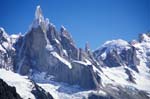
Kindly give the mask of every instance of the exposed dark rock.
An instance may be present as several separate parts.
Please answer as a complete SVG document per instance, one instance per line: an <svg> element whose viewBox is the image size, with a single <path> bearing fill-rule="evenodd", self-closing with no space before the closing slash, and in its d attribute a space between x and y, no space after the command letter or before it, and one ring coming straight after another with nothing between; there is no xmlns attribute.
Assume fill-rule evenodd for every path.
<svg viewBox="0 0 150 99"><path fill-rule="evenodd" d="M124 87L126 88L124 88L120 86L116 86L108 85L102 89L105 93L106 91L106 95L104 95L96 93L90 93L88 97L88 99L150 99L148 96L148 94L146 92L138 90L134 88Z"/></svg>
<svg viewBox="0 0 150 99"><path fill-rule="evenodd" d="M54 99L51 94L47 92L39 86L36 84L34 84L34 89L32 91L33 94L35 95L36 99Z"/></svg>
<svg viewBox="0 0 150 99"><path fill-rule="evenodd" d="M129 69L125 68L125 71L128 76L128 79L127 80L133 83L137 83L135 81L135 79L132 74L132 73Z"/></svg>
<svg viewBox="0 0 150 99"><path fill-rule="evenodd" d="M56 29L53 25L49 24L49 25L46 35L47 33L47 37L50 43L53 47L56 52L61 56L63 56L62 47L60 43L61 40L60 35L56 30Z"/></svg>
<svg viewBox="0 0 150 99"><path fill-rule="evenodd" d="M46 50L46 46L48 42L47 42L45 38L45 34L40 27L39 27L35 29L33 28L30 32L25 35L24 40L21 46L19 53L16 54L18 54L16 58L16 62L17 61L19 62L15 64L20 70L16 70L20 73L24 75L28 73L25 71L29 71L29 69L32 68L36 69L40 71L44 71L48 69L48 60L46 59L48 56L48 51ZM26 68L26 69L23 67L30 67L30 68Z"/></svg>
<svg viewBox="0 0 150 99"><path fill-rule="evenodd" d="M121 60L119 55L118 55L116 50L112 50L114 51L108 53L106 58L103 62L107 65L105 66L114 67L121 66Z"/></svg>
<svg viewBox="0 0 150 99"><path fill-rule="evenodd" d="M136 55L137 55L136 52L136 51L135 47L131 46L131 48L127 50L123 50L120 55L123 62L132 69L136 71L136 72L140 72L139 71L136 66L139 65L139 60Z"/></svg>
<svg viewBox="0 0 150 99"><path fill-rule="evenodd" d="M97 73L93 71L93 67L91 65L85 66L85 65L74 62L75 63L72 63L73 66L71 74L72 76L72 80L74 84L78 84L83 87L89 89L95 89L100 87L101 85L101 79Z"/></svg>
<svg viewBox="0 0 150 99"><path fill-rule="evenodd" d="M80 47L79 50L79 61L83 61L84 57L84 55L83 57L84 53L82 49Z"/></svg>
<svg viewBox="0 0 150 99"><path fill-rule="evenodd" d="M126 65L137 72L139 72L138 68L137 70L137 65L139 65L139 59L137 57L137 50L135 49L136 48L130 45L127 49L125 48L121 48L123 49L115 47L111 49L108 48L110 47L106 47L99 49L101 50L97 50L94 52L94 56L99 63L103 66L114 67L122 66ZM104 53L106 53L106 58L103 59L101 55ZM120 49L120 51L117 50ZM125 45L124 47L126 47Z"/></svg>
<svg viewBox="0 0 150 99"><path fill-rule="evenodd" d="M61 43L64 49L68 51L68 55L69 55L71 59L78 60L79 59L78 52L79 54L78 49L75 44L73 40L67 30L63 27L61 27L61 33L60 37L61 39Z"/></svg>
<svg viewBox="0 0 150 99"><path fill-rule="evenodd" d="M88 97L88 99L116 99L111 96L107 95L106 96L98 94L92 93L90 93Z"/></svg>
<svg viewBox="0 0 150 99"><path fill-rule="evenodd" d="M119 86L107 85L107 86L102 89L107 93L107 94L112 96L113 97L115 98L113 99L149 99L148 94L148 93L137 89L133 87L126 87L128 86L123 87Z"/></svg>
<svg viewBox="0 0 150 99"><path fill-rule="evenodd" d="M10 87L12 86L7 85L7 83L5 83L1 78L0 81L0 99L22 99L18 93L16 92L16 88L14 87Z"/></svg>
<svg viewBox="0 0 150 99"><path fill-rule="evenodd" d="M64 64L58 61L57 64L54 64L56 65L50 68L49 68L48 72L49 70L48 74L53 75L54 75L56 81L58 81L63 82L61 81L71 84L80 85L82 87L86 89L94 89L99 87L101 82L101 79L98 74L94 72L92 66L89 65L89 66L84 65L76 62L72 62L72 69L68 68L69 67Z"/></svg>
<svg viewBox="0 0 150 99"><path fill-rule="evenodd" d="M8 42L7 38L3 35L5 35L5 31L0 28L0 43L4 42Z"/></svg>
<svg viewBox="0 0 150 99"><path fill-rule="evenodd" d="M15 55L15 52L12 46L12 44L11 40L9 36L2 27L1 29L0 27L0 68L5 68L6 69L13 70L13 63L14 59L13 59ZM9 47L7 45L8 43Z"/></svg>

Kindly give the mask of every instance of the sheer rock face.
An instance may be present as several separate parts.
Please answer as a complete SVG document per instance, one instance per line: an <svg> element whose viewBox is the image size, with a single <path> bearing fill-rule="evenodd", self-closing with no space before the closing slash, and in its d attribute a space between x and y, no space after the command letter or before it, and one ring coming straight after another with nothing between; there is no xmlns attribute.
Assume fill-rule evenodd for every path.
<svg viewBox="0 0 150 99"><path fill-rule="evenodd" d="M48 64L47 66L48 60L45 58L48 57L48 51L46 49L47 42L45 38L45 34L44 33L40 27L39 27L36 29L33 28L30 32L25 35L24 40L22 44L17 57L17 61L20 60L16 65L18 68L19 69L20 67L20 70L18 70L19 73L24 74L28 73L30 68L31 68L33 64L34 66L32 67L38 69L36 70L44 71L48 69ZM27 69L29 70L26 70Z"/></svg>
<svg viewBox="0 0 150 99"><path fill-rule="evenodd" d="M99 87L100 81L100 76L98 79L98 74L93 71L92 65L90 66L74 62L72 62L68 60L65 60L72 66L71 68L65 63L57 57L56 58L55 54L60 56L58 57L61 57L59 53L52 47L56 47L58 45L49 45L52 44L45 33L44 33L40 27L33 29L28 33L25 35L24 40L22 44L21 48L17 56L16 57L16 63L17 71L22 74L24 75L28 74L31 69L34 70L41 72L45 72L49 75L53 75L54 76L56 81L61 81L72 84L78 84L85 88L92 89L90 88L95 88ZM60 45L62 48L58 51L62 51L62 49L64 48ZM50 46L50 48L47 48L47 46ZM67 48L66 50L68 51ZM69 60L69 55L68 58ZM60 52L62 53L64 52ZM18 60L18 64L17 62ZM92 68L89 68L90 67Z"/></svg>
<svg viewBox="0 0 150 99"><path fill-rule="evenodd" d="M79 85L84 88L87 89L94 89L99 88L101 83L101 79L95 71L94 73L92 66L88 65L90 66L86 66L84 65L79 63L73 62L72 65L73 66L71 70L68 67L61 63L59 63L53 67L49 70L48 75L54 75L54 80L62 82L64 82L75 85Z"/></svg>

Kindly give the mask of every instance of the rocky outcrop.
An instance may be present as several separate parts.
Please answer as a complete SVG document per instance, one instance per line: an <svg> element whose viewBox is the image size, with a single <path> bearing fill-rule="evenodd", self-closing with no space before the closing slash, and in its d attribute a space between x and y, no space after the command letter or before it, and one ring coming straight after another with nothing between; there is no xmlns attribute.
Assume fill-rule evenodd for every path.
<svg viewBox="0 0 150 99"><path fill-rule="evenodd" d="M125 71L128 76L128 79L127 80L133 83L137 83L135 81L135 79L132 73L129 69L125 68Z"/></svg>
<svg viewBox="0 0 150 99"><path fill-rule="evenodd" d="M117 86L107 85L104 89L107 94L115 98L112 99L149 99L148 94L148 93L137 89L133 87L125 87Z"/></svg>
<svg viewBox="0 0 150 99"><path fill-rule="evenodd" d="M39 86L36 84L34 84L34 89L32 91L33 94L35 95L36 99L54 99L51 94L50 94L43 89Z"/></svg>
<svg viewBox="0 0 150 99"><path fill-rule="evenodd" d="M148 95L149 94L145 92L137 89L133 87L129 88L131 87L114 86L112 85L108 85L106 86L102 89L99 90L106 92L104 93L106 94L97 93L99 92L95 93L91 93L88 95L88 99L149 99Z"/></svg>
<svg viewBox="0 0 150 99"><path fill-rule="evenodd" d="M63 27L62 26L60 32L61 36L60 34L61 42L61 43L63 47L68 53L69 58L71 61L71 59L75 60L79 60L79 53L78 49L75 45L75 44L67 30Z"/></svg>
<svg viewBox="0 0 150 99"><path fill-rule="evenodd" d="M96 73L93 69L93 66L91 65L86 65L75 62L72 63L73 66L71 74L72 76L72 83L77 84L78 84L84 87L84 88L93 89L99 88L101 85L101 79L97 72Z"/></svg>
<svg viewBox="0 0 150 99"><path fill-rule="evenodd" d="M99 73L94 72L93 67L92 65L87 65L76 62L72 62L71 65L72 65L72 69L69 69L65 64L58 62L57 64L48 70L48 75L54 75L54 80L62 82L62 81L70 84L75 84L79 85L84 88L87 89L95 89L100 87L101 83L101 79L99 75L97 74Z"/></svg>
<svg viewBox="0 0 150 99"><path fill-rule="evenodd" d="M0 99L22 99L18 93L16 92L16 88L14 87L9 87L11 86L7 85L7 83L5 83L1 78L0 81Z"/></svg>
<svg viewBox="0 0 150 99"><path fill-rule="evenodd" d="M88 99L116 99L112 97L113 96L103 95L92 93L90 93L88 97Z"/></svg>
<svg viewBox="0 0 150 99"><path fill-rule="evenodd" d="M16 60L16 65L14 65L18 67L17 73L18 72L22 74L26 74L28 73L30 68L32 68L36 69L40 71L46 71L48 68L48 59L46 59L48 56L48 52L46 48L47 47L47 43L48 43L45 38L45 34L39 26L38 28L34 29L34 28L28 33L25 35L24 40L19 50L19 53L17 53ZM32 66L33 65L35 66Z"/></svg>
<svg viewBox="0 0 150 99"><path fill-rule="evenodd" d="M15 50L13 46L13 42L11 37L7 34L3 28L0 28L0 68L5 68L6 69L13 70L13 63L14 59L13 59L15 55Z"/></svg>
<svg viewBox="0 0 150 99"><path fill-rule="evenodd" d="M131 45L127 42L123 40L112 40L114 41L106 42L106 44L104 44L102 48L99 49L94 52L94 55L98 62L103 66L114 67L123 66L127 66L138 72L138 70L136 66L139 65L139 60L137 56L137 51L135 47Z"/></svg>

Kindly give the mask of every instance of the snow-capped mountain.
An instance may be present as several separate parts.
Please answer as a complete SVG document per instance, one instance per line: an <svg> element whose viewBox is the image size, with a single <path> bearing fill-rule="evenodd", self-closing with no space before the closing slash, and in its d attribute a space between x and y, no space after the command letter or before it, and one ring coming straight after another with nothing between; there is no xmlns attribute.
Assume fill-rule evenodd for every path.
<svg viewBox="0 0 150 99"><path fill-rule="evenodd" d="M120 39L116 40L108 41L102 45L103 46L93 52L94 55L96 59L102 67L103 74L107 76L110 80L106 79L105 80L105 76L101 76L104 81L103 82L108 84L109 83L116 83L127 86L133 86L141 90L145 90L148 92L150 91L149 88L149 80L150 75L149 60L149 51L150 43L149 41L150 37L147 35L149 34L142 34L139 39L139 41L134 40L129 43L129 42Z"/></svg>
<svg viewBox="0 0 150 99"><path fill-rule="evenodd" d="M85 49L79 48L76 45L72 37L68 31L64 26L61 26L60 31L56 30L56 27L50 22L48 18L44 18L41 8L38 5L35 12L35 17L32 22L28 31L23 35L20 34L16 35L8 35L3 28L0 28L0 69L0 75L0 79L3 79L7 84L11 86L15 86L17 92L22 98L41 99L53 99L71 99L69 98L78 99L83 99L81 98L90 99L150 99L150 68L149 64L150 50L150 38L148 34L144 34L140 35L140 39L129 42L120 39L116 40L108 41L99 48L93 52L90 49L88 43L85 45Z"/></svg>
<svg viewBox="0 0 150 99"><path fill-rule="evenodd" d="M11 69L12 71L13 69L13 59L15 58L13 58L15 55L15 48L13 46L14 41L14 37L13 36L9 36L2 27L1 29L0 27L0 68L10 69L9 70Z"/></svg>

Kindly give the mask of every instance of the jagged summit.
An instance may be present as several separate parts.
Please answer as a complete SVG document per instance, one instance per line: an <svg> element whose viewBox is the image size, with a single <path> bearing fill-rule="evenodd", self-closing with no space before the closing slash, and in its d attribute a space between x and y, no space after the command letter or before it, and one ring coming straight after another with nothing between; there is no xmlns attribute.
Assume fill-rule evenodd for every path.
<svg viewBox="0 0 150 99"><path fill-rule="evenodd" d="M71 40L73 44L75 44L72 38L72 37L67 30L62 24L60 30L61 36L63 36L70 40L70 42Z"/></svg>
<svg viewBox="0 0 150 99"><path fill-rule="evenodd" d="M61 35L65 36L69 36L70 38L70 35L69 35L67 30L62 24L60 29Z"/></svg>
<svg viewBox="0 0 150 99"><path fill-rule="evenodd" d="M66 29L62 24L61 27L61 31L65 31Z"/></svg>
<svg viewBox="0 0 150 99"><path fill-rule="evenodd" d="M6 32L4 28L0 27L0 38L2 36L7 39L8 38L8 34Z"/></svg>
<svg viewBox="0 0 150 99"><path fill-rule="evenodd" d="M148 34L144 34L144 33L140 35L140 41L143 42L150 42L150 38Z"/></svg>
<svg viewBox="0 0 150 99"><path fill-rule="evenodd" d="M33 28L38 28L40 26L42 28L43 32L46 32L50 30L48 29L54 28L55 29L56 28L54 24L49 21L49 18L44 18L44 16L40 5L39 4L36 8L35 13L35 17L32 24L30 28L30 30ZM67 33L67 29L62 25L60 29L60 32L67 36L71 36Z"/></svg>
<svg viewBox="0 0 150 99"><path fill-rule="evenodd" d="M30 28L33 29L31 28L36 28L40 26L42 28L43 32L46 32L50 24L49 19L47 18L45 19L43 15L42 10L39 4L36 8L35 13L35 17L33 22Z"/></svg>
<svg viewBox="0 0 150 99"><path fill-rule="evenodd" d="M38 19L44 20L44 15L43 17L42 11L40 6L39 4L36 8L35 14L35 18Z"/></svg>

